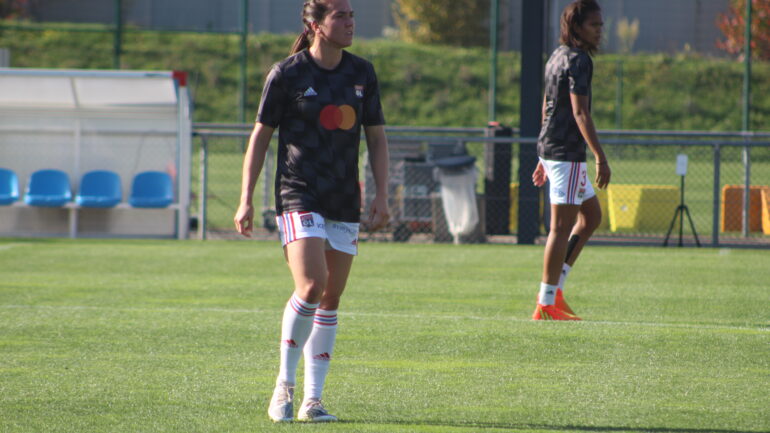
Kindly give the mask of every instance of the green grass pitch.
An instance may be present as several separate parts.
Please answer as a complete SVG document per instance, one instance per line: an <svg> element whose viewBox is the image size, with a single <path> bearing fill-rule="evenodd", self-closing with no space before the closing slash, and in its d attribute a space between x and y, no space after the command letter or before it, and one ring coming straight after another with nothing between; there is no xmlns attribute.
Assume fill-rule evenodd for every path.
<svg viewBox="0 0 770 433"><path fill-rule="evenodd" d="M362 243L341 308L338 341L325 394L326 406L343 421L335 425L272 425L265 413L277 370L280 313L291 291L291 280L277 242L85 240L30 240L0 239L0 432L580 432L733 433L770 431L770 256L766 250L588 247L570 277L566 295L583 322L531 322L540 271L543 247L502 245L457 246Z"/></svg>

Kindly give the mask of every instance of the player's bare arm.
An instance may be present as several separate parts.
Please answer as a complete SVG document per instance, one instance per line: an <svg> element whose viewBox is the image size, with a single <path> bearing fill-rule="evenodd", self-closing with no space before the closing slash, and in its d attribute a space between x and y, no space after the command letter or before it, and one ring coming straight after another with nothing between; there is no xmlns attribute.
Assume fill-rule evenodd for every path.
<svg viewBox="0 0 770 433"><path fill-rule="evenodd" d="M253 220L254 216L253 201L253 194L256 183L263 166L265 159L266 152L273 134L274 128L257 122L250 136L248 147L244 159L242 174L242 187L240 203L234 218L235 225L238 232L246 237L250 237L253 229Z"/></svg>
<svg viewBox="0 0 770 433"><path fill-rule="evenodd" d="M589 108L589 97L585 95L579 95L570 93L570 97L573 109L573 114L581 133L585 139L595 158L596 170L596 183L599 188L604 189L609 184L611 176L611 171L605 154L599 142L598 136Z"/></svg>
<svg viewBox="0 0 770 433"><path fill-rule="evenodd" d="M376 186L376 192L374 200L369 211L368 224L371 230L377 230L386 226L389 222L388 195L388 172L389 158L387 140L383 125L365 126L364 128L371 167Z"/></svg>

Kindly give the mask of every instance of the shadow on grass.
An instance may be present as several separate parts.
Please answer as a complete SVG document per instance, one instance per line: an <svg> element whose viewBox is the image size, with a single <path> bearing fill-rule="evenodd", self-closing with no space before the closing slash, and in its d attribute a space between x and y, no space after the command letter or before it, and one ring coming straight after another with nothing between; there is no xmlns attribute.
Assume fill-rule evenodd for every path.
<svg viewBox="0 0 770 433"><path fill-rule="evenodd" d="M64 239L68 239L70 238L54 237L0 237L0 245L5 244L48 244L53 243L60 242Z"/></svg>
<svg viewBox="0 0 770 433"><path fill-rule="evenodd" d="M470 422L457 421L453 422L431 421L400 421L340 420L339 423L348 424L399 425L408 425L445 427L495 429L515 431L520 430L569 431L600 432L635 432L658 433L770 433L770 430L747 430L729 429L695 428L651 427L607 426L554 425L517 423L485 422Z"/></svg>

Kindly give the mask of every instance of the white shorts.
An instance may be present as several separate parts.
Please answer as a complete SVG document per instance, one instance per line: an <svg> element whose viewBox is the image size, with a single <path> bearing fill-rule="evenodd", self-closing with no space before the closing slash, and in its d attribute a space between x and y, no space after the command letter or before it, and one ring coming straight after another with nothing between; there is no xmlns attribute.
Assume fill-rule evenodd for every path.
<svg viewBox="0 0 770 433"><path fill-rule="evenodd" d="M596 195L591 183L587 177L587 164L583 162L557 161L547 160L539 158L544 167L549 180L550 188L549 196L551 204L556 204L581 205L584 201L593 197Z"/></svg>
<svg viewBox="0 0 770 433"><path fill-rule="evenodd" d="M332 249L352 255L357 255L357 250L359 227L359 223L351 223L326 220L319 213L296 211L281 214L276 217L280 238L283 246L296 240L311 237L316 237L326 239L326 249Z"/></svg>

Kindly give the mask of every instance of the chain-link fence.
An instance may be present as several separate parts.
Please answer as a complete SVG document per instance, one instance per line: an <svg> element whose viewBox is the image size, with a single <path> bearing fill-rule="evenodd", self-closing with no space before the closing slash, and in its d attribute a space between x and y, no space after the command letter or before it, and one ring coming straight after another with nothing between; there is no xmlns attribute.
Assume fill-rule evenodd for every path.
<svg viewBox="0 0 770 433"><path fill-rule="evenodd" d="M609 189L597 191L604 218L594 237L595 241L637 244L662 244L668 238L669 245L700 243L707 246L747 245L770 248L770 134L729 134L604 131L600 136L614 173ZM455 129L388 128L390 155L389 203L393 221L387 229L376 233L363 228L360 239L399 242L450 242L455 239L462 242L517 242L519 212L519 156L522 146L533 146L533 139L486 137L482 128ZM248 133L247 129L224 129L206 125L196 130L199 170L193 170L193 185L206 192L193 197L199 220L199 237L236 237L232 220L239 200L242 161ZM254 204L262 213L254 219L261 238L278 238L274 230L273 193L275 146L274 141L255 192ZM507 200L486 192L493 167L490 156L495 143L510 144L510 180ZM457 205L447 188L447 176L469 168L476 172L473 197L463 199L471 203L463 207L459 218L444 204L448 196ZM367 164L365 148L362 144L360 161L363 202L366 208L373 197L373 183ZM547 195L539 189L539 235L545 234L548 226L549 210ZM676 164L680 155L687 155L686 174ZM465 225L458 238L450 232L459 225ZM593 179L593 164L589 164L589 177Z"/></svg>

